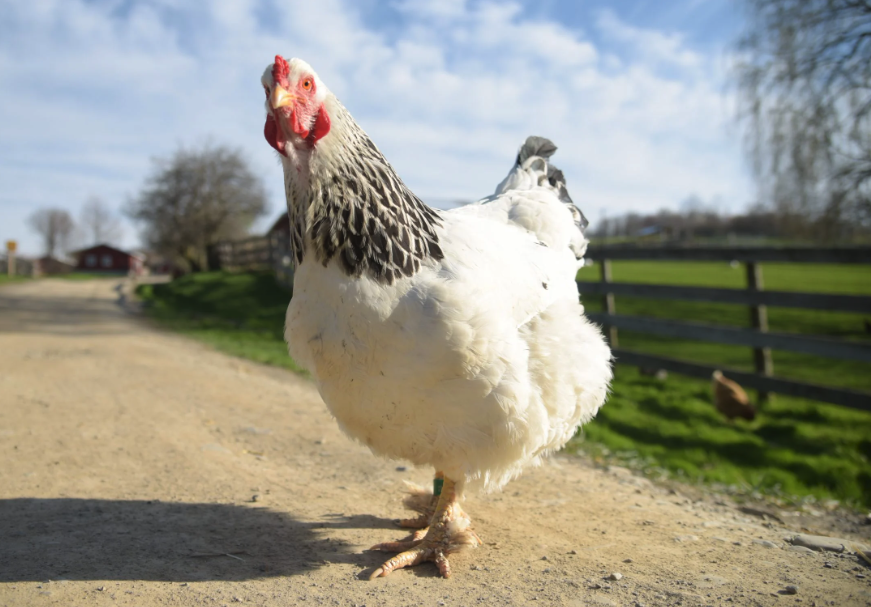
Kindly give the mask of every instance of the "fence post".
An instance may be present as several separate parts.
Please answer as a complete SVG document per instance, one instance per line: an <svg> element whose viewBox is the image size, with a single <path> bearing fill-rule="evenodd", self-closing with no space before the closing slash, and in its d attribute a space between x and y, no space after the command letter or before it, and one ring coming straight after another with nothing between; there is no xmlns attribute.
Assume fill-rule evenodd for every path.
<svg viewBox="0 0 871 607"><path fill-rule="evenodd" d="M602 259L600 267L601 277L601 282L607 285L612 282L611 263L611 259ZM603 297L603 307L606 314L611 315L616 313L614 294L608 291L606 291ZM611 349L619 347L617 328L610 325L605 325L606 335Z"/></svg>
<svg viewBox="0 0 871 607"><path fill-rule="evenodd" d="M771 348L753 348L754 366L756 373L770 377L773 373L773 365ZM746 262L747 287L748 291L760 291L764 289L761 264L754 262ZM752 327L762 333L768 333L767 309L765 305L750 306L750 318ZM761 390L758 393L758 399L761 403L769 398L769 393Z"/></svg>
<svg viewBox="0 0 871 607"><path fill-rule="evenodd" d="M271 235L267 235L268 253L267 266L274 271L276 266L276 250L275 235L269 234Z"/></svg>

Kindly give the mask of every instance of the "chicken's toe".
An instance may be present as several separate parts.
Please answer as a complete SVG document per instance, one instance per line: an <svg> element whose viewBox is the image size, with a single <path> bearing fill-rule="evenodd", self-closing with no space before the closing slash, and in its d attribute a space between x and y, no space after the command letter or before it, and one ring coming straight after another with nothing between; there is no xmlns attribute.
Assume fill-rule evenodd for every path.
<svg viewBox="0 0 871 607"><path fill-rule="evenodd" d="M464 549L479 546L481 542L477 535L471 528L471 521L460 506L454 487L454 483L445 478L445 490L439 497L439 501L429 525L425 530L419 530L403 540L396 542L387 542L373 546L371 550L392 551L400 551L400 553L387 561L372 573L370 579L387 576L394 570L429 561L434 562L442 576L449 577L451 572L448 555Z"/></svg>
<svg viewBox="0 0 871 607"><path fill-rule="evenodd" d="M482 543L476 534L470 529L452 533L435 534L420 541L385 543L373 548L388 551L405 548L402 552L388 560L372 573L370 580L389 575L392 571L430 561L435 563L443 577L450 577L451 571L448 555L458 552L466 548L476 547Z"/></svg>
<svg viewBox="0 0 871 607"><path fill-rule="evenodd" d="M375 551L396 552L402 552L410 549L418 545L426 537L429 527L417 530L404 539L396 541L379 543L369 549Z"/></svg>
<svg viewBox="0 0 871 607"><path fill-rule="evenodd" d="M394 570L415 565L428 561L433 561L437 566L441 575L446 578L450 576L450 567L445 547L433 542L424 541L411 548L400 553L387 561L380 567L373 572L369 579L371 580L389 575Z"/></svg>

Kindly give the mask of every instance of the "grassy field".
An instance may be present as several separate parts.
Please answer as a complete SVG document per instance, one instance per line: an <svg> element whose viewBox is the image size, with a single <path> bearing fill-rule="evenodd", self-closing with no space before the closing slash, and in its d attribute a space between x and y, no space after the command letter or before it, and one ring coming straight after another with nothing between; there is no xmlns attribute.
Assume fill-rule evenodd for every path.
<svg viewBox="0 0 871 607"><path fill-rule="evenodd" d="M777 396L764 405L755 421L730 423L719 416L711 404L710 383L672 374L665 383L639 374L634 368L618 366L611 399L571 448L637 468L653 476L674 476L688 481L721 484L740 494L759 493L789 501L812 498L836 499L858 506L871 506L871 415L830 405ZM277 285L270 274L242 274L211 273L188 276L165 285L139 287L151 316L166 326L198 338L225 352L296 370L286 351L282 336L285 309L291 293ZM744 287L744 271L724 264L616 262L613 267L615 280L705 286ZM871 271L861 267L764 265L766 288L871 294ZM775 351L775 373L825 384L871 389L868 366ZM750 349L659 338L620 332L621 346L750 370ZM617 297L617 312L749 326L748 310L739 306L672 302ZM821 334L867 341L862 315L779 309L768 309L772 330ZM599 268L591 267L581 271L580 279L597 280ZM587 309L599 309L597 299L589 298Z"/></svg>
<svg viewBox="0 0 871 607"><path fill-rule="evenodd" d="M752 422L727 423L712 409L709 383L673 375L664 383L641 375L633 368L619 367L612 398L593 423L585 428L586 441L579 448L622 460L655 474L664 472L698 480L735 486L740 490L779 495L786 499L807 495L871 505L871 440L871 415L842 408L778 395L761 407L761 414ZM871 268L864 266L789 264L763 264L764 287L774 290L871 295ZM734 268L724 263L614 262L612 268L613 280L621 282L738 288L747 287L743 265ZM750 348L659 337L620 330L620 347L751 371L752 357ZM822 384L871 391L871 374L866 364L773 350L774 374ZM734 305L616 297L617 313L747 327L751 326L747 307ZM821 335L861 341L871 341L863 323L870 315L769 307L769 326L772 331ZM599 280L598 266L584 268L579 274L580 280ZM601 297L586 297L583 305L592 312L602 310Z"/></svg>
<svg viewBox="0 0 871 607"><path fill-rule="evenodd" d="M792 264L763 264L765 289L871 295L871 267L863 266ZM693 263L615 262L612 269L614 281L691 286L746 288L744 267L733 268L724 263ZM710 363L752 372L751 349L744 347L666 338L620 330L620 347L682 359ZM773 351L775 375L823 384L871 391L871 377L866 364L782 351ZM745 327L751 326L748 307L728 304L671 301L626 297L616 297L617 313ZM865 320L871 320L871 310L868 315L784 308L768 308L769 329L776 332L808 334L871 342L871 335L865 331ZM599 280L599 267L585 267L579 274L579 280ZM589 296L584 298L584 306L591 311L602 310L601 297Z"/></svg>
<svg viewBox="0 0 871 607"><path fill-rule="evenodd" d="M115 279L126 277L126 273L72 272L71 273L50 275L42 278L54 278L68 280L81 280L104 279L110 278ZM3 273L0 277L0 285L34 280L34 278L27 276L17 276L11 277Z"/></svg>
<svg viewBox="0 0 871 607"><path fill-rule="evenodd" d="M224 352L260 362L302 372L288 355L283 336L285 313L291 293L276 282L273 274L268 272L236 274L221 272L190 274L167 284L140 285L136 292L144 302L149 315L163 325L207 343Z"/></svg>
<svg viewBox="0 0 871 607"><path fill-rule="evenodd" d="M128 274L125 272L80 272L76 271L62 274L54 274L47 277L68 280L81 280L104 279L114 279L125 278Z"/></svg>
<svg viewBox="0 0 871 607"><path fill-rule="evenodd" d="M23 282L31 279L29 277L16 275L17 276L10 276L7 274L0 274L0 286L7 284Z"/></svg>
<svg viewBox="0 0 871 607"><path fill-rule="evenodd" d="M686 481L711 483L725 487L739 496L765 495L791 504L807 499L835 499L857 507L871 505L871 415L831 405L777 396L765 405L755 420L728 422L712 407L710 383L671 374L665 382L641 375L634 368L618 366L612 394L605 406L570 447L643 471L653 477L676 477Z"/></svg>

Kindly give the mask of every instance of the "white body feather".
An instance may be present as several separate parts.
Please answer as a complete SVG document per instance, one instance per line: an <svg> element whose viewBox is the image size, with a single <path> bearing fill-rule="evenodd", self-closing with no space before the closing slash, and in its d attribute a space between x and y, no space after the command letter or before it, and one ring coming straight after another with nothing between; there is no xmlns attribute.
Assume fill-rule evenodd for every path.
<svg viewBox="0 0 871 607"><path fill-rule="evenodd" d="M586 243L569 210L540 174L540 166L527 162L512 171L492 198L442 214L442 225L437 228L443 260L425 262L417 273L390 284L344 274L335 258L325 267L309 254L296 270L293 297L287 312L286 336L291 356L311 372L328 407L346 433L369 446L375 453L437 468L453 479L490 490L501 487L542 455L566 444L580 424L590 421L605 400L611 376L610 352L599 330L584 317L574 279Z"/></svg>

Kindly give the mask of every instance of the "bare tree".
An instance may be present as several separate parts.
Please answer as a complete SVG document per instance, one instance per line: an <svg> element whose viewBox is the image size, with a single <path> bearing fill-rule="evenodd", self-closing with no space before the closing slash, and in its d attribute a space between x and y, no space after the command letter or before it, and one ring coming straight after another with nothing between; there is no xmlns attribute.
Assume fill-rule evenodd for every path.
<svg viewBox="0 0 871 607"><path fill-rule="evenodd" d="M28 221L31 228L39 234L43 241L43 250L45 255L53 257L60 251L65 251L75 227L74 221L66 210L54 208L37 209L29 216Z"/></svg>
<svg viewBox="0 0 871 607"><path fill-rule="evenodd" d="M92 196L87 199L82 208L80 214L79 228L84 232L84 238L88 244L117 244L121 237L122 232L119 220L107 205L98 196Z"/></svg>
<svg viewBox="0 0 871 607"><path fill-rule="evenodd" d="M739 115L747 127L746 142L760 186L761 198L769 204L793 233L833 239L848 236L871 225L871 0L744 0L749 26L739 42L739 60L735 73L739 94Z"/></svg>
<svg viewBox="0 0 871 607"><path fill-rule="evenodd" d="M250 170L239 151L208 144L197 149L180 149L169 159L156 159L152 172L139 195L129 203L126 212L144 226L143 236L149 246L159 253L185 265L192 271L208 270L207 247L223 240L237 238L246 234L253 221L267 211L265 190L260 182Z"/></svg>

